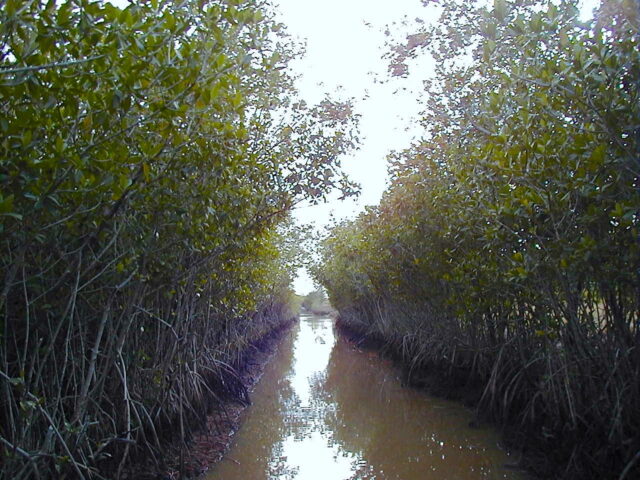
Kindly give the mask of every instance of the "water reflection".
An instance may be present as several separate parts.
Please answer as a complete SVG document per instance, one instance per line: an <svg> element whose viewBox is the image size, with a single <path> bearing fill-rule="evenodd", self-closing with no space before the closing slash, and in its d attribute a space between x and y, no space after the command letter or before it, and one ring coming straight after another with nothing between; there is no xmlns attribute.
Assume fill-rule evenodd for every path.
<svg viewBox="0 0 640 480"><path fill-rule="evenodd" d="M498 448L498 436L492 431L469 429L471 413L460 405L428 397L421 393L401 386L396 368L372 353L358 351L342 339L336 341L330 319L303 315L300 322L283 343L252 395L254 403L245 413L246 417L227 457L211 473L207 479L232 480L236 479L265 480L279 479L320 480L509 479L521 478L516 473L501 466L510 461L508 455Z"/></svg>

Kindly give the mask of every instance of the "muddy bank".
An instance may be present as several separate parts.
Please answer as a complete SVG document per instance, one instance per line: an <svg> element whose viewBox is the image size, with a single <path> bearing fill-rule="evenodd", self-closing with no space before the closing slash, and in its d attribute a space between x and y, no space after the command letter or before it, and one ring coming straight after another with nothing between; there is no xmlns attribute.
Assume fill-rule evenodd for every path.
<svg viewBox="0 0 640 480"><path fill-rule="evenodd" d="M482 382L471 377L468 370L455 369L448 365L441 367L434 365L429 368L418 368L408 364L400 351L396 350L392 344L376 333L370 333L359 329L349 324L338 317L335 323L337 329L343 337L363 349L377 351L384 356L393 360L401 370L403 384L449 400L460 401L467 406L476 407L481 398L484 386ZM484 421L480 415L476 422ZM447 368L444 375L442 368Z"/></svg>
<svg viewBox="0 0 640 480"><path fill-rule="evenodd" d="M254 404L242 414L242 426L233 439L230 451L211 471L206 480L264 480L273 479L320 480L373 479L432 480L449 479L524 480L523 476L504 466L516 460L503 447L498 434L492 428L470 428L469 423L473 418L472 412L461 404L426 395L418 390L402 386L399 369L388 359L374 351L364 350L337 336L332 319L326 316L301 315L301 320L283 340L254 390Z"/></svg>
<svg viewBox="0 0 640 480"><path fill-rule="evenodd" d="M416 367L407 363L401 352L377 333L370 333L357 328L338 317L335 323L336 329L342 337L359 348L377 352L384 357L388 358L402 370L402 381L404 385L447 400L457 401L474 410L474 418L468 423L471 428L483 428L488 425L497 426L507 448L517 453L518 460L505 466L521 472L531 479L542 478L539 474L542 463L549 470L548 460L539 445L528 444L526 435L516 427L497 422L479 409L485 385L480 379L474 378L468 370L452 369L450 365L444 366Z"/></svg>
<svg viewBox="0 0 640 480"><path fill-rule="evenodd" d="M186 448L175 445L168 454L167 470L158 474L154 474L151 478L166 480L183 479L194 479L207 472L211 466L220 460L228 450L230 442L240 426L240 415L250 403L250 392L263 373L265 366L278 347L279 343L298 319L291 319L252 344L241 354L239 363L233 366L233 370L227 379L220 379L223 384L230 381L234 384L224 395L216 398L204 424L195 430Z"/></svg>

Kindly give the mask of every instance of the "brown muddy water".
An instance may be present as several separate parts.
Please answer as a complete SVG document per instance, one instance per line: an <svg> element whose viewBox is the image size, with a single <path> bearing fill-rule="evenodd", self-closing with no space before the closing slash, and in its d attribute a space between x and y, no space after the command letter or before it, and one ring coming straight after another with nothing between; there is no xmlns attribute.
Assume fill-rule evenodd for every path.
<svg viewBox="0 0 640 480"><path fill-rule="evenodd" d="M503 466L516 460L500 446L499 434L490 429L473 429L468 426L473 417L472 412L460 404L430 397L421 392L402 386L398 369L375 353L362 351L335 335L331 318L304 315L283 341L252 394L253 404L245 411L242 426L234 438L230 451L207 476L205 480L428 480L523 479L522 475Z"/></svg>

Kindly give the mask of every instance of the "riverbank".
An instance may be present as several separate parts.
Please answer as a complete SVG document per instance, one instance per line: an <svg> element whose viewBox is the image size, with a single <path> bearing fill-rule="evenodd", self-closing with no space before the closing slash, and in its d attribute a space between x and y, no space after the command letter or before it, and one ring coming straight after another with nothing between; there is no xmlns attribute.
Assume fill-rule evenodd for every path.
<svg viewBox="0 0 640 480"><path fill-rule="evenodd" d="M547 479L569 479L598 478L616 480L627 480L635 477L637 458L627 465L621 474L612 469L609 474L592 477L586 477L576 472L568 458L567 449L572 447L575 452L579 445L587 444L594 450L598 443L606 442L606 438L596 437L572 436L562 439L562 448L559 447L556 433L541 427L541 419L536 423L532 417L528 423L514 421L515 416L500 418L486 401L493 379L482 378L471 368L455 366L445 358L439 363L424 361L418 364L411 361L412 356L403 351L403 343L385 338L379 331L367 330L366 325L347 321L342 316L336 319L336 328L340 334L350 342L361 348L378 352L391 360L403 370L403 384L435 396L461 402L475 411L475 417L468 425L474 428L480 428L490 424L498 427L505 446L510 450L518 452L519 460L505 465L508 468L523 472L528 478ZM510 406L515 413L522 409L523 400L513 397L516 401ZM602 465L601 470L606 471Z"/></svg>
<svg viewBox="0 0 640 480"><path fill-rule="evenodd" d="M389 358L402 369L402 381L404 385L424 391L430 394L450 400L460 401L467 407L476 407L481 398L483 387L482 383L469 378L469 372L459 371L455 372L450 369L444 374L436 368L417 368L407 363L401 351L377 333L367 332L347 323L338 316L335 321L335 325L340 334L350 342L363 349L377 351L382 355ZM479 418L473 423L478 423L484 420Z"/></svg>
<svg viewBox="0 0 640 480"><path fill-rule="evenodd" d="M335 322L335 327L339 334L349 342L359 348L377 352L384 357L388 358L402 370L402 382L406 386L443 399L460 402L467 407L472 408L475 412L474 417L469 423L470 428L478 428L490 425L497 426L507 449L517 453L518 460L504 465L507 469L517 470L531 479L540 478L541 464L540 449L527 448L526 436L513 425L501 424L478 409L483 394L484 384L477 379L474 379L469 371L462 371L442 370L434 366L430 368L423 366L417 368L408 363L400 350L383 338L380 334L368 332L351 325L338 316Z"/></svg>
<svg viewBox="0 0 640 480"><path fill-rule="evenodd" d="M637 447L639 438L635 425L638 410L623 401L633 399L637 388L637 361L634 367L630 361L637 353L637 349L617 350L618 356L602 362L597 370L596 360L606 353L602 342L611 338L604 335L593 335L587 345L539 338L537 350L519 356L519 343L531 338L516 338L495 347L475 344L461 333L453 334L445 330L452 325L451 320L430 323L417 312L413 318L422 319L423 323L411 322L397 303L375 304L376 309L344 308L337 327L361 345L376 347L403 367L405 383L442 397L460 400L475 409L477 419L472 420L472 425L493 424L500 428L505 444L522 454L517 466L540 478L571 480L594 478L617 480L639 478L640 458ZM619 395L619 402L613 410L606 408L613 395ZM603 376L611 366L619 366L620 371L607 377ZM629 438L621 447L614 441L616 436ZM628 390L621 389L619 383L624 380ZM612 425L608 430L602 430L605 424ZM577 353L576 347L583 347L582 353ZM631 372L623 380L622 372Z"/></svg>
<svg viewBox="0 0 640 480"><path fill-rule="evenodd" d="M242 427L233 438L231 449L203 480L265 480L277 478L292 478L308 480L341 480L353 478L371 479L438 480L445 478L524 480L520 473L504 467L515 460L503 447L498 434L491 428L469 428L473 412L458 402L450 402L403 386L399 369L388 359L376 352L368 352L337 336L332 318L325 316L303 315L280 345L254 390L254 403L242 416Z"/></svg>
<svg viewBox="0 0 640 480"><path fill-rule="evenodd" d="M175 445L170 451L167 470L155 478L169 479L191 479L199 477L206 473L214 464L220 461L228 450L232 439L240 426L242 412L251 404L250 393L252 389L261 377L267 364L277 350L280 343L298 319L295 317L284 323L260 339L250 344L242 353L238 364L234 365L235 377L244 388L235 395L229 395L219 398L207 416L203 426L195 431L190 441L187 449L181 449L179 445Z"/></svg>

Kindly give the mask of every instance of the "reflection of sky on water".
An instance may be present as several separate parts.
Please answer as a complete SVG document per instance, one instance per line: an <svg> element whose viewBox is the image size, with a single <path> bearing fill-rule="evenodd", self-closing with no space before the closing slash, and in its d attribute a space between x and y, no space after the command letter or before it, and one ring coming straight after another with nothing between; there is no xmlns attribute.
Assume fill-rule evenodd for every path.
<svg viewBox="0 0 640 480"><path fill-rule="evenodd" d="M321 432L312 432L301 441L291 436L283 441L283 455L289 465L296 469L295 476L278 476L274 478L294 478L298 480L307 480L346 479L351 477L352 471L352 463L349 457L340 453L337 447L327 445L327 440Z"/></svg>
<svg viewBox="0 0 640 480"><path fill-rule="evenodd" d="M294 361L293 374L289 380L295 392L300 399L302 406L309 406L311 397L310 382L314 374L321 373L326 370L335 341L330 321L323 322L303 316L298 336L294 345Z"/></svg>
<svg viewBox="0 0 640 480"><path fill-rule="evenodd" d="M314 393L314 386L323 381L335 341L331 321L327 319L320 320L316 317L302 316L300 328L294 347L294 368L289 380L295 394L299 401L297 408L288 413L294 418L292 432L282 443L275 448L273 458L269 467L271 478L305 480L347 479L351 477L353 470L353 461L350 455L341 451L331 440L324 421L326 415L332 407Z"/></svg>
<svg viewBox="0 0 640 480"><path fill-rule="evenodd" d="M511 461L497 446L497 436L493 431L469 429L471 413L461 405L433 398L401 385L397 369L374 353L359 351L343 340L335 340L331 319L303 315L300 322L283 342L252 395L254 403L246 412L246 418L227 457L210 473L209 480L420 480L521 479L517 473L502 468L501 464Z"/></svg>

